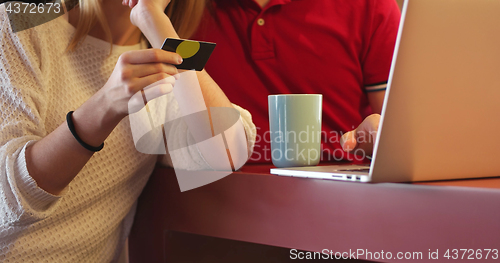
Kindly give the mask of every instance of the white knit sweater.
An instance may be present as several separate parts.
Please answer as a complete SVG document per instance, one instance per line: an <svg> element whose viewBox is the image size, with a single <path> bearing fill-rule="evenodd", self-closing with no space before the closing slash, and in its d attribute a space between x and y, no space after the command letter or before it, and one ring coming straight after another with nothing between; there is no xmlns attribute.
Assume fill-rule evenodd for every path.
<svg viewBox="0 0 500 263"><path fill-rule="evenodd" d="M26 169L25 150L26 146L44 137L64 122L66 113L77 108L105 84L112 72L120 54L126 51L143 48L143 44L131 46L113 46L112 53L109 57L109 43L89 36L75 52L64 52L75 30L63 16L36 27L16 33L12 31L4 6L0 5L0 192L0 262L108 262L116 260L129 232L133 219L136 201L154 167L158 156L142 154L135 149L128 118L123 119L107 139L103 150L95 154L59 197L52 195L38 187ZM195 147L191 146L184 151L185 167L190 168L206 165ZM240 111L247 134L254 134L255 127L248 112L237 107ZM179 117L179 108L171 92L167 112L170 119ZM187 141L186 132L177 132L180 141ZM186 129L186 127L173 127L177 129Z"/></svg>

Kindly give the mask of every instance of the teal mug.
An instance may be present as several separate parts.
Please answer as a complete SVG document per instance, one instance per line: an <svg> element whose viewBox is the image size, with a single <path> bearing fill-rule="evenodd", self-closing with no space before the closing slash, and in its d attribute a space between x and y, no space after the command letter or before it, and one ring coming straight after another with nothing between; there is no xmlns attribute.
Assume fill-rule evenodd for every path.
<svg viewBox="0 0 500 263"><path fill-rule="evenodd" d="M322 110L322 95L318 94L284 94L282 95L269 95L268 98L270 129L271 149L271 156L273 164L277 167L313 166L319 163L321 155L321 132Z"/></svg>

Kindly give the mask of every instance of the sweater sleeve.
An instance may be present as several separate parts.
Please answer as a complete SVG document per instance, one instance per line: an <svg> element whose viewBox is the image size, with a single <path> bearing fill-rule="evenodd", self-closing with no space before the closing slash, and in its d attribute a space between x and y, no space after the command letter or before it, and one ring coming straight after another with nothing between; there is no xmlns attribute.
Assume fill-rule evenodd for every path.
<svg viewBox="0 0 500 263"><path fill-rule="evenodd" d="M27 168L25 154L26 147L45 136L47 132L44 125L44 115L47 107L44 82L40 68L40 51L37 45L37 39L36 28L13 33L8 16L5 10L5 5L0 5L0 105L1 109L0 114L0 231L4 226L15 225L24 225L31 224L47 217L53 210L60 197L52 195L37 186L36 182L30 175Z"/></svg>
<svg viewBox="0 0 500 263"><path fill-rule="evenodd" d="M240 115L240 120L243 125L247 139L247 143L248 159L252 155L255 144L257 131L256 132L256 127L252 120L252 117L250 112L243 108L237 105L233 104L234 107L239 111Z"/></svg>

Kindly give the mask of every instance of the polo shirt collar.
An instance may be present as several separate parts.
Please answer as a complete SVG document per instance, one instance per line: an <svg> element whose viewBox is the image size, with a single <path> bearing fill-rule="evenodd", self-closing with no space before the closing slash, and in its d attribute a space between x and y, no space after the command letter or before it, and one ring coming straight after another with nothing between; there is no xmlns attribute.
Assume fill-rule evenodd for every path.
<svg viewBox="0 0 500 263"><path fill-rule="evenodd" d="M245 6L255 8L259 10L266 10L274 6L278 5L282 5L290 3L290 2L294 0L270 0L268 4L263 8L261 8L259 4L254 0L238 0Z"/></svg>
<svg viewBox="0 0 500 263"><path fill-rule="evenodd" d="M266 7L269 6L277 5L281 5L286 4L292 1L293 0L271 0Z"/></svg>

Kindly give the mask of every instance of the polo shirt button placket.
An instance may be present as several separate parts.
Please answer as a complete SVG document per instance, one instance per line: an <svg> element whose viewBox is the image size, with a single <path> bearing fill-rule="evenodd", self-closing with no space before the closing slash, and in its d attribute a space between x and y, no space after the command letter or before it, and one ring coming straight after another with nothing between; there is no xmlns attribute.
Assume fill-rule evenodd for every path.
<svg viewBox="0 0 500 263"><path fill-rule="evenodd" d="M273 41L272 29L265 23L269 22L268 18L267 21L263 18L265 11L260 14L253 24L251 41L252 45L252 58L255 60L261 60L270 59L274 58L275 54L274 52Z"/></svg>

